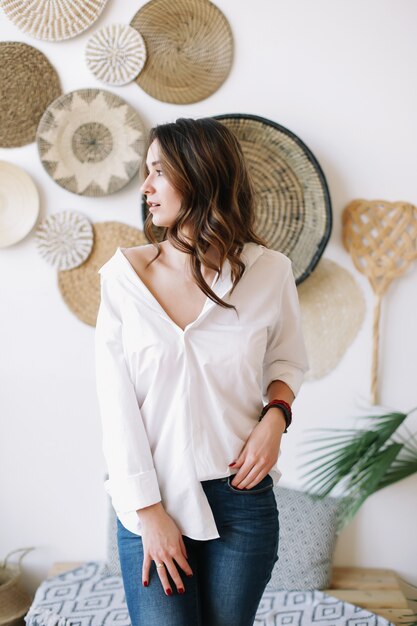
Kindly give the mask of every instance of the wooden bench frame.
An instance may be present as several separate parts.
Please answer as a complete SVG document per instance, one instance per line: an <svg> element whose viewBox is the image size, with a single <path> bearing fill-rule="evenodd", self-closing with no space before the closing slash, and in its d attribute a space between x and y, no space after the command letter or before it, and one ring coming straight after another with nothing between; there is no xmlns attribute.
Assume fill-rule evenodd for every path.
<svg viewBox="0 0 417 626"><path fill-rule="evenodd" d="M394 571L387 569L348 567L335 567L332 572L332 580L330 588L323 590L325 593L368 610L387 619L395 624L401 624L408 621L413 614L402 591L399 580ZM48 577L52 577L82 565L82 562L56 562L48 573Z"/></svg>

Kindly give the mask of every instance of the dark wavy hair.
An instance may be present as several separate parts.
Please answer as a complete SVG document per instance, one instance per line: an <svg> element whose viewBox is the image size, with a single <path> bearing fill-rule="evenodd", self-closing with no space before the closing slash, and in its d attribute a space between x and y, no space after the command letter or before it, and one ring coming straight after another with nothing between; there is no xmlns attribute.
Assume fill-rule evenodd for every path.
<svg viewBox="0 0 417 626"><path fill-rule="evenodd" d="M155 139L159 144L160 159L163 170L170 183L179 193L182 199L180 210L174 223L166 228L161 241L168 239L174 247L191 256L191 268L193 276L201 289L211 300L226 308L237 308L220 299L210 288L201 273L201 264L217 271L221 269L227 257L231 265L233 292L246 267L240 257L244 243L251 242L267 246L267 242L256 234L254 228L254 192L243 153L238 139L224 124L212 118L189 119L181 118L174 123L161 124L151 129L148 139L147 150ZM159 248L157 254L146 266L155 261L161 253L159 244L155 237L151 213L145 219L144 230L147 239ZM211 245L219 253L220 269L207 258L207 251ZM182 238L180 230L186 223L190 240ZM143 174L148 175L146 163L144 158Z"/></svg>

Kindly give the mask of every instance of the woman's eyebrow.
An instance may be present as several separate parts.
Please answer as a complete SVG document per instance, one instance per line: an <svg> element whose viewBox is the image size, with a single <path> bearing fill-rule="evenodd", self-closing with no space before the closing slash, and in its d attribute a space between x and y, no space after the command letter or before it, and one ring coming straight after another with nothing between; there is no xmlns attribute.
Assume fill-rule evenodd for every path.
<svg viewBox="0 0 417 626"><path fill-rule="evenodd" d="M154 166L160 164L160 163L159 159L158 161L154 161L149 165ZM148 164L147 165L146 163L147 167L149 167Z"/></svg>

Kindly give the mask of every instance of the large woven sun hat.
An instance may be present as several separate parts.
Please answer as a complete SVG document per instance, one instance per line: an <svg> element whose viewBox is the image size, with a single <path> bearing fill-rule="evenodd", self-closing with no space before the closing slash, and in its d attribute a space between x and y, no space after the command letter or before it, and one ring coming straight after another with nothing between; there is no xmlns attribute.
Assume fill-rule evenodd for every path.
<svg viewBox="0 0 417 626"><path fill-rule="evenodd" d="M147 53L147 61L142 71L136 79L137 84L152 97L165 102L184 104L198 102L208 97L221 86L229 74L233 57L233 40L229 23L221 11L208 0L151 0L136 13L131 22L131 26L140 32L145 42Z"/></svg>
<svg viewBox="0 0 417 626"><path fill-rule="evenodd" d="M373 348L371 378L371 403L376 404L378 400L377 395L378 372L379 324L382 298L392 281L404 274L411 264L417 257L417 207L409 203L403 202L390 202L382 200L373 200L357 199L348 204L345 208L342 215L343 233L343 242L345 247L350 253L356 269L365 275L368 279L374 292L375 300L373 320Z"/></svg>
<svg viewBox="0 0 417 626"><path fill-rule="evenodd" d="M58 285L62 296L68 307L77 318L89 325L95 326L100 302L100 278L98 271L102 265L110 259L119 247L129 247L148 244L147 239L142 231L123 223L113 221L111 222L101 222L93 224L94 236L94 244L92 252L86 261L75 269L58 272Z"/></svg>
<svg viewBox="0 0 417 626"><path fill-rule="evenodd" d="M213 116L227 126L238 138L243 150L255 188L256 200L256 230L268 243L270 247L285 254L292 260L294 273L297 284L301 283L312 271L318 262L327 244L331 233L332 215L330 196L323 171L309 148L293 132L270 120L256 116L241 114L228 114Z"/></svg>
<svg viewBox="0 0 417 626"><path fill-rule="evenodd" d="M128 25L118 24L112 24L101 29L90 38L86 47L86 63L91 72L102 82L113 85L124 85L132 81L142 69L146 60L146 48L142 37L138 31Z"/></svg>
<svg viewBox="0 0 417 626"><path fill-rule="evenodd" d="M48 105L61 94L61 89L58 75L44 54L32 46L18 42L0 42L0 146L5 148L22 146L35 141L37 127L40 119Z"/></svg>
<svg viewBox="0 0 417 626"><path fill-rule="evenodd" d="M62 95L51 104L42 117L37 132L37 140L40 157L43 165L55 182L69 191L80 195L93 196L101 196L113 193L124 187L136 174L143 156L144 146L144 127L138 114L128 103L118 96L105 90L95 89L81 89Z"/></svg>
<svg viewBox="0 0 417 626"><path fill-rule="evenodd" d="M61 212L50 215L43 220L39 225L36 232L36 242L39 253L47 262L54 266L59 270L66 270L75 268L85 262L92 250L94 239L93 227L87 217L77 211L66 210Z"/></svg>
<svg viewBox="0 0 417 626"><path fill-rule="evenodd" d="M42 40L57 41L68 39L76 36L92 25L102 12L107 0L52 0L0 0L0 5L5 13L16 26L29 35Z"/></svg>
<svg viewBox="0 0 417 626"><path fill-rule="evenodd" d="M39 196L38 191L31 177L23 169L9 162L0 161L0 247L6 247L14 244L25 238L35 225L37 221L39 213Z"/></svg>
<svg viewBox="0 0 417 626"><path fill-rule="evenodd" d="M330 259L322 258L313 272L298 288L303 334L309 360L310 369L305 376L305 381L320 379L335 369L356 337L364 321L366 310L365 300L361 290L351 273L346 269Z"/></svg>

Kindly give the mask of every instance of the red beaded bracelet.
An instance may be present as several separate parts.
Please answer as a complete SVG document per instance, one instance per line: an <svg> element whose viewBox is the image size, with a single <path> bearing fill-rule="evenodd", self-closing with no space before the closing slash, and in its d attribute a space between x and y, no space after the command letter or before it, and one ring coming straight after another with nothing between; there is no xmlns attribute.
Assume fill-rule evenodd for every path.
<svg viewBox="0 0 417 626"><path fill-rule="evenodd" d="M280 408L283 412L285 419L286 425L286 429L282 432L287 433L287 430L290 425L292 421L292 410L290 405L286 401L278 399L272 399L268 404L264 406L258 419L260 422L264 416L269 409L274 406Z"/></svg>

